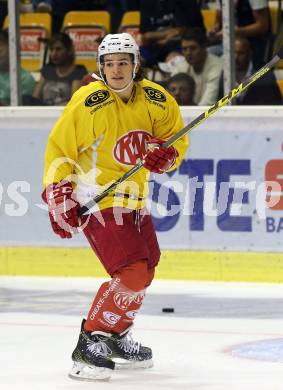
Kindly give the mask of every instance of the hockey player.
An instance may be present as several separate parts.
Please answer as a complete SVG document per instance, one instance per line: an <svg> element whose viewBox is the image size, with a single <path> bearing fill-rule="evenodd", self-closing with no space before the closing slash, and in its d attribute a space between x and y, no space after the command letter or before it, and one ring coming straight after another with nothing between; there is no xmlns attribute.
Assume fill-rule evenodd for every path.
<svg viewBox="0 0 283 390"><path fill-rule="evenodd" d="M160 146L184 126L177 103L162 87L143 78L140 66L139 49L133 38L127 33L106 35L99 47L98 56L99 80L79 89L73 96L49 136L45 157L44 186L43 198L47 204L52 227L55 233L65 239L82 230L111 279L100 286L86 319L82 321L78 342L72 354L73 366L69 375L72 379L87 380L108 380L114 367L148 368L153 365L151 349L133 340L130 330L144 297L146 288L151 284L160 256L160 251L151 218L145 207L150 171L160 174L174 169L180 164L189 143L186 136L167 149ZM86 215L80 218L77 213L79 208L120 177L141 159L145 159L144 167L129 180L119 185L116 190L101 201Z"/></svg>

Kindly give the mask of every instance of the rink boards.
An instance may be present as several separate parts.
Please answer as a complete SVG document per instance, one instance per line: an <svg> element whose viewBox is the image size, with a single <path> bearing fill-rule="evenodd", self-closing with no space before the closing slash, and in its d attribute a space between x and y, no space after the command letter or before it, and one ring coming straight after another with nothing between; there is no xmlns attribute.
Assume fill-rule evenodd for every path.
<svg viewBox="0 0 283 390"><path fill-rule="evenodd" d="M214 251L171 251L162 250L161 259L156 271L156 277L160 279L191 280L228 281L269 282L283 283L283 258L282 254L276 253L266 253ZM106 274L99 261L90 249L84 248L64 248L8 247L2 247L0 250L0 275L22 275L45 276L84 276L105 277Z"/></svg>
<svg viewBox="0 0 283 390"><path fill-rule="evenodd" d="M283 178L282 129L283 109L271 107L229 107L221 110L191 132L191 147L180 167L173 173L152 177L151 184L152 201L149 205L155 224L160 244L164 252L158 274L160 278L223 280L240 280L283 281L282 235L283 225L283 197L281 193L281 185ZM0 183L0 246L0 274L83 275L104 275L89 249L79 249L88 245L82 235L66 242L56 238L49 227L48 216L40 197L44 150L48 133L59 116L60 108L0 108L0 132L1 136L0 153L1 178ZM203 112L202 108L182 109L185 124ZM69 247L77 247L74 251Z"/></svg>

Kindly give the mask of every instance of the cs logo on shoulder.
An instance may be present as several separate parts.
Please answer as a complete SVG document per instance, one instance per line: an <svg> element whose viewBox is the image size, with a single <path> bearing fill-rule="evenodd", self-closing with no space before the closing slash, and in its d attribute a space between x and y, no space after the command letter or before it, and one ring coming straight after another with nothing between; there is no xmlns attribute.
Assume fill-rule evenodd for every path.
<svg viewBox="0 0 283 390"><path fill-rule="evenodd" d="M108 91L104 90L99 90L89 95L85 100L85 106L87 107L91 107L99 104L103 102L108 99L110 95Z"/></svg>
<svg viewBox="0 0 283 390"><path fill-rule="evenodd" d="M160 91L154 88L150 87L145 87L143 88L149 98L149 99L160 102L165 102L166 100L166 98L164 94Z"/></svg>

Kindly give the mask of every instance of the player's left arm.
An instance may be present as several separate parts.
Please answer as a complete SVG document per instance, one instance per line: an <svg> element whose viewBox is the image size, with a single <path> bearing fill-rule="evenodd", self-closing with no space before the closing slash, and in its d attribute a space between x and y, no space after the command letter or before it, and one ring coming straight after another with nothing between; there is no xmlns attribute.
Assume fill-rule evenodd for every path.
<svg viewBox="0 0 283 390"><path fill-rule="evenodd" d="M184 127L184 125L181 114L180 109L175 99L168 94L166 94L166 109L163 116L158 120L155 123L153 134L154 137L166 141L173 136ZM183 159L188 148L189 144L189 139L187 135L185 135L173 144L176 151L176 159L172 166L165 171L171 171L175 169L179 166Z"/></svg>

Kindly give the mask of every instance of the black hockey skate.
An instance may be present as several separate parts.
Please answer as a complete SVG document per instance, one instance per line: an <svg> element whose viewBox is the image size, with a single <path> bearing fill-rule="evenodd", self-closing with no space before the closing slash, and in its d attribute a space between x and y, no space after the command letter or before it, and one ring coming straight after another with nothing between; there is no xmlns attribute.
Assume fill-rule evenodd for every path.
<svg viewBox="0 0 283 390"><path fill-rule="evenodd" d="M85 320L82 321L81 329L77 345L72 354L72 359L74 363L69 375L70 378L78 380L92 381L101 380L106 381L110 379L111 374L115 367L115 364L109 357L112 353L105 341L112 335L110 334L98 331L96 332L88 332L84 330L84 326Z"/></svg>
<svg viewBox="0 0 283 390"><path fill-rule="evenodd" d="M152 352L151 348L143 346L139 343L133 340L130 330L130 327L120 334L112 334L111 337L106 339L105 343L111 351L111 358L115 363L115 369L128 369L147 368L151 368L153 365L152 356Z"/></svg>

